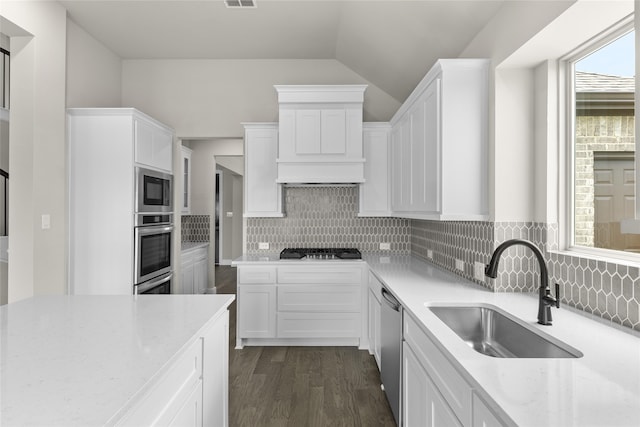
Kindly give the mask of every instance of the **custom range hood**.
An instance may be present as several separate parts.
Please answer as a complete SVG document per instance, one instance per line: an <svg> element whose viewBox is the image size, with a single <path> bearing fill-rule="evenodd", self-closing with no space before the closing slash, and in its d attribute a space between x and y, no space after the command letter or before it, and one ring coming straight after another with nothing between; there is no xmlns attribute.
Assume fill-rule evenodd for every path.
<svg viewBox="0 0 640 427"><path fill-rule="evenodd" d="M314 184L364 183L363 135L362 130L364 93L367 85L275 85L278 94L279 110L277 176L277 183L309 185Z"/></svg>

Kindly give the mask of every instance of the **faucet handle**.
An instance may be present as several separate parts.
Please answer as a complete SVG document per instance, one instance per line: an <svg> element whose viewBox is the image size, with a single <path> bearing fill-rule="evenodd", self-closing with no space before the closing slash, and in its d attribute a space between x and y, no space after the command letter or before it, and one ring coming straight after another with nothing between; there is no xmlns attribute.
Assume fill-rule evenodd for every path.
<svg viewBox="0 0 640 427"><path fill-rule="evenodd" d="M555 283L555 294L556 304L556 308L560 308L560 285L557 283Z"/></svg>

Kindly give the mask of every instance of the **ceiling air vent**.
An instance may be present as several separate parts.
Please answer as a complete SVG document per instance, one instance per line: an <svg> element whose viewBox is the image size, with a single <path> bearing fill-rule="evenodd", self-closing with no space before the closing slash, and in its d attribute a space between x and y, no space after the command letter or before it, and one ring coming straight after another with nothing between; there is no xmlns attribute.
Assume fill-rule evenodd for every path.
<svg viewBox="0 0 640 427"><path fill-rule="evenodd" d="M225 0L225 3L228 8L255 8L256 6L256 0Z"/></svg>

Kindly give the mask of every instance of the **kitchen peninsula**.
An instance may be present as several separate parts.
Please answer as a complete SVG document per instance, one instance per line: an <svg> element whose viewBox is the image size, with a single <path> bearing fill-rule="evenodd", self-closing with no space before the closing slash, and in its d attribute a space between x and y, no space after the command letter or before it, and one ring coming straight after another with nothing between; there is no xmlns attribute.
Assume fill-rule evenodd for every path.
<svg viewBox="0 0 640 427"><path fill-rule="evenodd" d="M49 425L170 425L175 424L228 425L228 306L235 300L233 295L140 295L136 296L39 296L0 307L1 403L0 424L4 426Z"/></svg>

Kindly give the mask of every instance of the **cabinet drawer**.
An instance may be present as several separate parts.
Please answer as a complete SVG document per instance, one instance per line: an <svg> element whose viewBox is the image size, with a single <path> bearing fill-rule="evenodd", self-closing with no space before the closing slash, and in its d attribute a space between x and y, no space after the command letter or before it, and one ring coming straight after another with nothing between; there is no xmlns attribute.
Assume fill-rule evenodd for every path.
<svg viewBox="0 0 640 427"><path fill-rule="evenodd" d="M117 425L121 426L164 425L177 415L182 405L202 378L202 339L198 338L166 371L160 379L147 394L145 398L134 407Z"/></svg>
<svg viewBox="0 0 640 427"><path fill-rule="evenodd" d="M276 281L276 267L263 267L238 267L238 284L274 284Z"/></svg>
<svg viewBox="0 0 640 427"><path fill-rule="evenodd" d="M360 313L304 313L282 312L277 314L277 334L278 338L343 338L360 337Z"/></svg>
<svg viewBox="0 0 640 427"><path fill-rule="evenodd" d="M419 358L420 363L424 365L426 371L463 425L470 426L472 422L472 390L469 385L431 340L421 329L415 320L405 311L403 333L403 338Z"/></svg>
<svg viewBox="0 0 640 427"><path fill-rule="evenodd" d="M348 284L360 284L362 279L362 268L358 267L341 267L334 264L316 267L307 265L298 267L278 267L278 283L289 284L337 284L341 283Z"/></svg>
<svg viewBox="0 0 640 427"><path fill-rule="evenodd" d="M360 287L351 285L279 285L277 298L278 304L278 311L332 312L360 312L361 299L360 296Z"/></svg>

